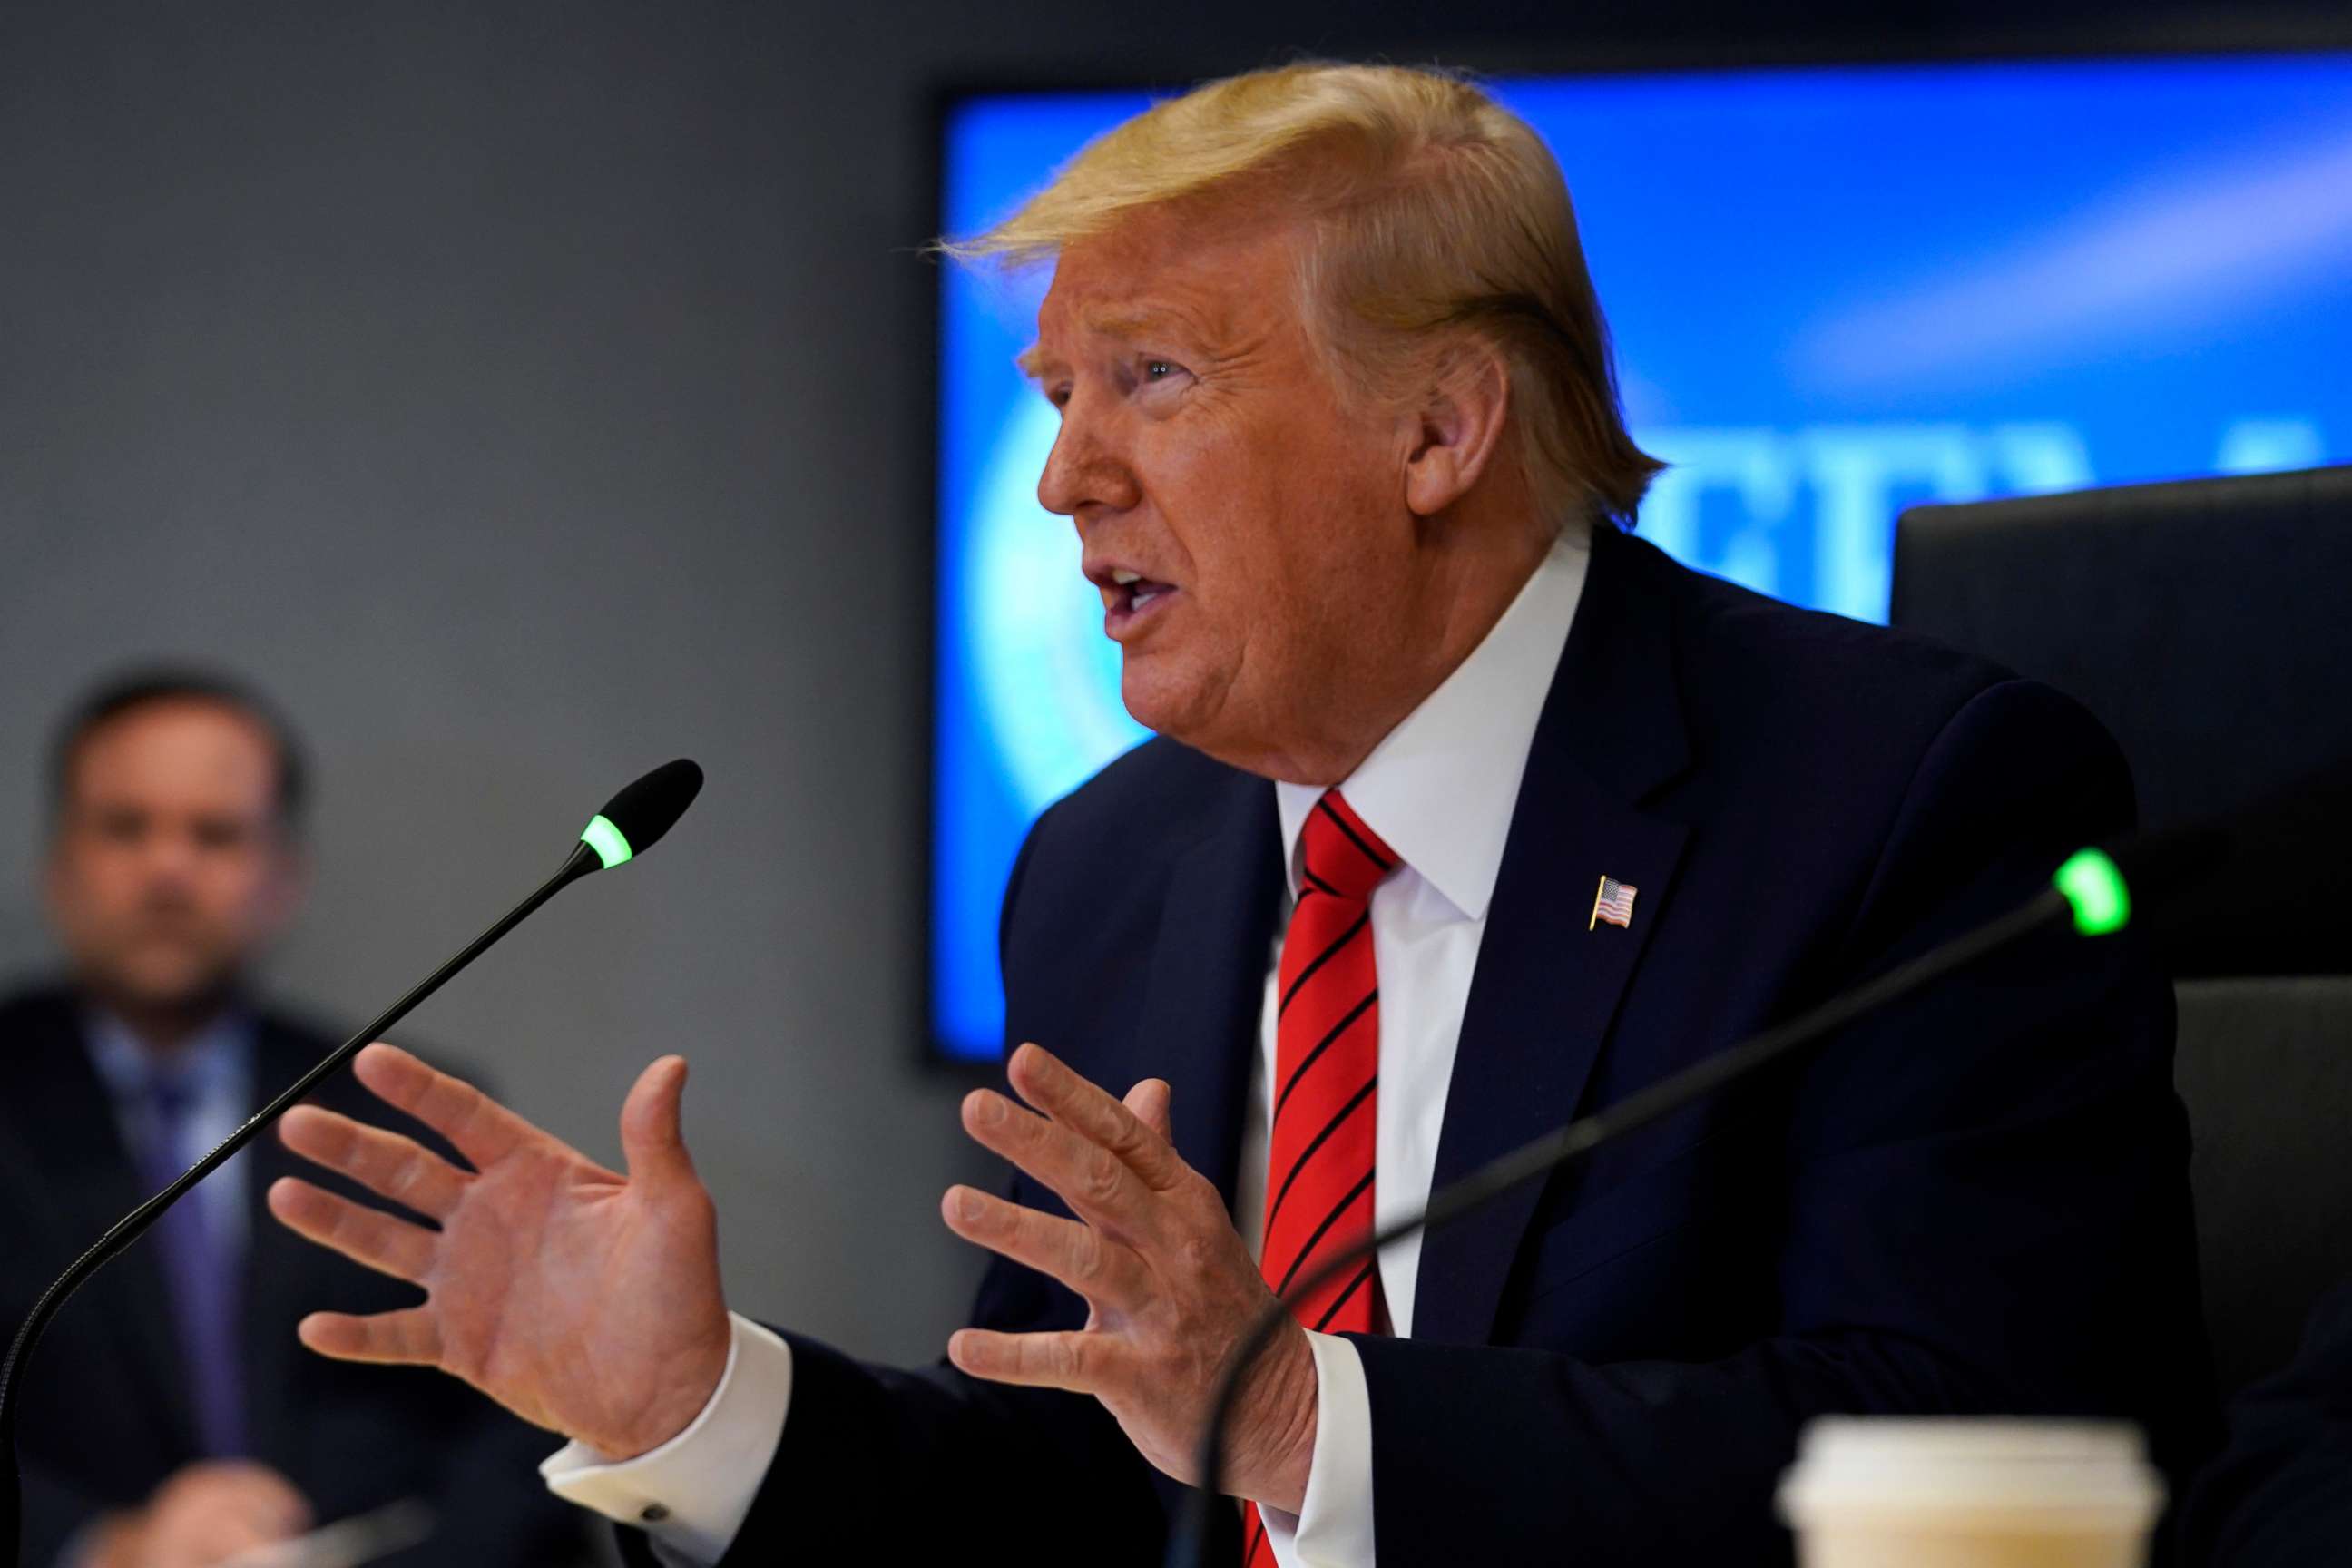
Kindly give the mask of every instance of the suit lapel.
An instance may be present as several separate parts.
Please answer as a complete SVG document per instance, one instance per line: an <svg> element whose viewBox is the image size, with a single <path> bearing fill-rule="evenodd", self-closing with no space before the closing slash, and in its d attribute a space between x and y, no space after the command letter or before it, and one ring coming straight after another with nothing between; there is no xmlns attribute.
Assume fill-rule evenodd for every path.
<svg viewBox="0 0 2352 1568"><path fill-rule="evenodd" d="M6 1098L31 1168L40 1173L52 1200L57 1234L68 1249L54 1259L60 1268L150 1194L142 1189L117 1126L113 1105L89 1058L72 1005L61 999L46 1008L41 1026L28 1032L15 1067L19 1089ZM195 1440L185 1377L164 1279L152 1233L106 1266L92 1282L100 1287L62 1306L61 1314L88 1312L100 1321L122 1354L123 1367L154 1419L166 1426L177 1451L193 1451Z"/></svg>
<svg viewBox="0 0 2352 1568"><path fill-rule="evenodd" d="M1151 959L1144 1010L1126 1081L1104 1086L1116 1094L1146 1075L1166 1077L1172 1085L1171 1119L1177 1147L1190 1164L1214 1181L1231 1207L1250 1069L1258 1044L1264 981L1279 910L1281 882L1279 829L1271 784L1235 772L1226 785L1231 799L1219 801L1213 825L1177 856Z"/></svg>
<svg viewBox="0 0 2352 1568"><path fill-rule="evenodd" d="M1575 1116L1625 989L1664 910L1688 828L1642 808L1641 802L1688 766L1687 742L1674 668L1671 609L1645 547L1604 528L1596 536L1585 589L1531 748L1467 1001L1433 1172L1433 1189ZM1419 1268L1413 1337L1465 1343L1484 1343L1542 1184L1530 1182L1426 1238ZM1590 923L1591 908L1603 874L1638 889L1630 927Z"/></svg>

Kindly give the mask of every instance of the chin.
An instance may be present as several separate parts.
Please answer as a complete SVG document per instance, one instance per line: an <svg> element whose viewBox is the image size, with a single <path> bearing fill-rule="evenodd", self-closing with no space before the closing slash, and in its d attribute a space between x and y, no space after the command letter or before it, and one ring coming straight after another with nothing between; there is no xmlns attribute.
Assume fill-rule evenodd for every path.
<svg viewBox="0 0 2352 1568"><path fill-rule="evenodd" d="M228 990L234 978L215 964L188 963L134 965L111 977L112 988L123 1002L142 1009L158 1012L177 1012L201 1007L216 1000Z"/></svg>
<svg viewBox="0 0 2352 1568"><path fill-rule="evenodd" d="M1164 661L1129 656L1122 669L1121 696L1124 707L1136 721L1158 734L1189 743L1198 728L1198 710L1202 706L1197 682L1187 681L1164 667Z"/></svg>
<svg viewBox="0 0 2352 1568"><path fill-rule="evenodd" d="M1265 761L1265 750L1245 724L1236 724L1230 679L1208 679L1196 671L1181 671L1160 660L1139 661L1130 658L1122 673L1122 700L1131 717L1151 731L1244 771L1261 771Z"/></svg>

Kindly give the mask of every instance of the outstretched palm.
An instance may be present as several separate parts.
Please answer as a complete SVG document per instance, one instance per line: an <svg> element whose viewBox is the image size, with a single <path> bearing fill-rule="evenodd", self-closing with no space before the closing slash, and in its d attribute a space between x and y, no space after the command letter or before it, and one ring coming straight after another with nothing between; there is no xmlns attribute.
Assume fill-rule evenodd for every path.
<svg viewBox="0 0 2352 1568"><path fill-rule="evenodd" d="M292 1151L436 1222L437 1231L393 1217L289 1177L272 1185L270 1211L297 1233L428 1292L418 1307L371 1316L314 1312L299 1327L304 1344L336 1359L436 1366L469 1383L522 1417L619 1458L650 1449L684 1427L702 1407L724 1370L730 1333L718 1272L715 1213L678 1134L685 1062L667 1057L646 1069L624 1106L621 1132L628 1175L606 1169L478 1092L393 1047L374 1044L358 1055L353 1070L370 1090L438 1131L476 1170L467 1173L407 1138L309 1106L288 1113L281 1136Z"/></svg>

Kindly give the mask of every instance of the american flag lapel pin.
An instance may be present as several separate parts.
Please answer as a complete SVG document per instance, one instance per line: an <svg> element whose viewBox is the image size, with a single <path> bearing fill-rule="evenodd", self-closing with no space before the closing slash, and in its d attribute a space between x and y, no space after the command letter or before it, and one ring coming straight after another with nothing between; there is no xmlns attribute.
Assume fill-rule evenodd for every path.
<svg viewBox="0 0 2352 1568"><path fill-rule="evenodd" d="M1588 931L1595 929L1598 923L1604 921L1622 928L1629 928L1633 906L1638 889L1604 875L1600 879L1591 916L1588 922Z"/></svg>

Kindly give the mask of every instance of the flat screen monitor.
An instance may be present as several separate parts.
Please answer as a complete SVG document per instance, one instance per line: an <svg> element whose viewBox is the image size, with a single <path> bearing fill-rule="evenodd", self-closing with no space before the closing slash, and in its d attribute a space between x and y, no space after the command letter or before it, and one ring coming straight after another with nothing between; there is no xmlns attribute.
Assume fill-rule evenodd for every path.
<svg viewBox="0 0 2352 1568"><path fill-rule="evenodd" d="M1490 88L1542 134L1562 165L1614 343L1626 412L1638 442L1669 464L1641 509L1639 531L1685 562L1793 602L1868 620L1885 616L1894 517L1906 505L2346 461L2352 447L2352 55L1784 68L1492 80ZM991 1060L1003 1049L996 939L999 901L1022 837L1044 807L1146 736L1119 703L1117 658L1068 521L1043 511L1034 494L1056 415L1016 368L1046 281L947 267L940 273L929 985L932 1047L950 1058ZM968 235L1005 215L1088 140L1153 100L1139 91L970 95L944 115L942 229Z"/></svg>

